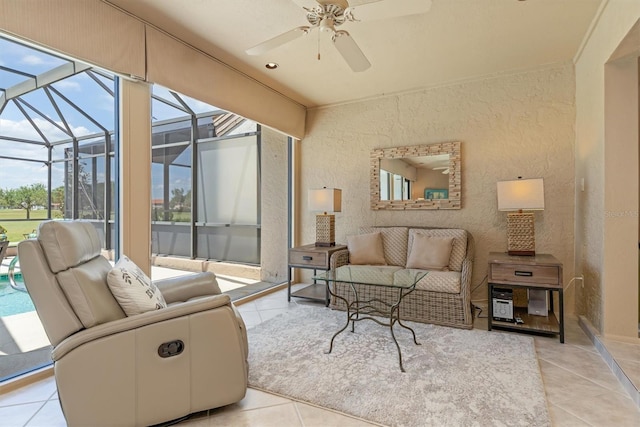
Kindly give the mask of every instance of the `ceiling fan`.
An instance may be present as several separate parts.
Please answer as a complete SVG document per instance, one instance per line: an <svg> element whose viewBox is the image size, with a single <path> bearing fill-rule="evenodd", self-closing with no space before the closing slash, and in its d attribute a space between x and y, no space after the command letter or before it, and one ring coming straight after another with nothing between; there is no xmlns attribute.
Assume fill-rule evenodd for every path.
<svg viewBox="0 0 640 427"><path fill-rule="evenodd" d="M442 172L441 173L446 175L449 174L450 170L451 169L447 166L443 166L441 167L436 167L432 168L432 170L437 171L442 170Z"/></svg>
<svg viewBox="0 0 640 427"><path fill-rule="evenodd" d="M384 0L362 1L352 0L352 3L359 3L355 6L350 6L348 0L292 0L306 11L306 19L310 25L297 27L246 50L248 55L259 55L292 41L311 32L314 28L318 28L320 32L329 32L336 48L354 72L360 72L369 69L371 64L357 44L347 31L335 29L348 21L366 21L393 18L402 16L426 13L430 9L432 0Z"/></svg>

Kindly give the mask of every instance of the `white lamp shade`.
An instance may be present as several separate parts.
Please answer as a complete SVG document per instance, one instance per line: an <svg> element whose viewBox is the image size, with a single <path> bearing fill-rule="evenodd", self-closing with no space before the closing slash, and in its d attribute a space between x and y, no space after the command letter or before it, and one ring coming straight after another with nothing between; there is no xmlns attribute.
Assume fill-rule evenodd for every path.
<svg viewBox="0 0 640 427"><path fill-rule="evenodd" d="M497 182L498 211L538 210L544 210L544 187L542 178L536 179L522 179Z"/></svg>
<svg viewBox="0 0 640 427"><path fill-rule="evenodd" d="M341 212L341 189L329 188L324 188L320 189L308 189L308 210L314 212Z"/></svg>

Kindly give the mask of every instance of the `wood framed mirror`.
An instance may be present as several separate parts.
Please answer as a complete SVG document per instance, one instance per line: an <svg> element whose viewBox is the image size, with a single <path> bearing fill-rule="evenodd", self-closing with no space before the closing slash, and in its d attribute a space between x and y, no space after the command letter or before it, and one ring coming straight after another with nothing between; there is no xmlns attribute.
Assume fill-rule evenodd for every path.
<svg viewBox="0 0 640 427"><path fill-rule="evenodd" d="M433 144L375 149L371 151L371 173L370 177L371 187L371 210L414 210L461 209L461 159L460 142L445 142Z"/></svg>

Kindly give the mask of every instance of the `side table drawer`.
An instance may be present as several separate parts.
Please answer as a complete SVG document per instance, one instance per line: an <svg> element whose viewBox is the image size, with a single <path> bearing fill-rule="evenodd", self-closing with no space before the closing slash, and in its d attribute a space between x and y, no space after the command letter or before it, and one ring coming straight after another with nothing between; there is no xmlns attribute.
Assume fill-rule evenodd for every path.
<svg viewBox="0 0 640 427"><path fill-rule="evenodd" d="M503 264L491 264L489 281L541 284L558 285L561 283L560 270L557 266L543 266Z"/></svg>
<svg viewBox="0 0 640 427"><path fill-rule="evenodd" d="M293 267L322 268L328 268L327 252L300 251L293 249L289 250L289 265Z"/></svg>

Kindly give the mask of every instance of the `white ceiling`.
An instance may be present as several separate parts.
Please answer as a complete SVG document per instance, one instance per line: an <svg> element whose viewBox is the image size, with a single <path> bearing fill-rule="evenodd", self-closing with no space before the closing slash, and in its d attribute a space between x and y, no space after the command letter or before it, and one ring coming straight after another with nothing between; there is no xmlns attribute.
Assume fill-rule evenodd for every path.
<svg viewBox="0 0 640 427"><path fill-rule="evenodd" d="M290 0L107 0L114 4L249 75L308 107L327 105L453 83L503 73L525 70L570 60L576 55L602 0L434 0L429 13L370 22L347 22L339 28L348 31L372 64L367 71L354 73L335 49L326 33L315 30L308 35L259 56L248 56L245 50L261 42L299 26L308 25L304 10ZM268 62L279 63L277 70L268 70L263 66ZM352 0L351 6L371 0ZM319 47L321 60L316 59Z"/></svg>

